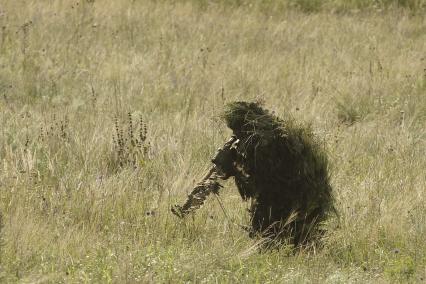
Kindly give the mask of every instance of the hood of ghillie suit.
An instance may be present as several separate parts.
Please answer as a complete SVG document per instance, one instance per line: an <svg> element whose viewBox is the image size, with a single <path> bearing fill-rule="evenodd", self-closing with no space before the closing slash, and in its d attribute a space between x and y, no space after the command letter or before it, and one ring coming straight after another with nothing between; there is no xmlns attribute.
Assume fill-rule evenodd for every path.
<svg viewBox="0 0 426 284"><path fill-rule="evenodd" d="M254 135L269 136L274 134L282 126L282 122L277 117L270 115L268 111L262 108L259 103L251 102L234 102L227 105L227 109L223 112L223 117L227 125L234 133L234 134L240 138L246 138Z"/></svg>
<svg viewBox="0 0 426 284"><path fill-rule="evenodd" d="M223 118L228 126L240 141L237 147L237 151L239 155L238 166L244 172L241 177L235 176L237 186L243 199L251 198L257 201L257 212L272 208L275 219L282 219L296 211L300 218L314 218L318 222L322 221L328 213L333 210L333 201L329 181L327 157L323 149L316 140L310 128L296 123L291 119L287 118L281 119L262 107L259 103L239 101L228 104L223 114Z"/></svg>

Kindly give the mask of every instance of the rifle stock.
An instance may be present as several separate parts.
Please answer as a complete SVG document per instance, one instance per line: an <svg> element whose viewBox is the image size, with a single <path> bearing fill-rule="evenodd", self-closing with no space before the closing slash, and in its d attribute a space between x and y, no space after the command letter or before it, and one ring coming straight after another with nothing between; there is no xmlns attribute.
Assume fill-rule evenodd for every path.
<svg viewBox="0 0 426 284"><path fill-rule="evenodd" d="M203 205L207 197L212 193L218 194L220 188L222 187L218 181L218 179L226 179L232 175L230 170L233 160L233 145L239 140L233 135L230 140L225 143L223 147L219 148L215 156L212 160L214 165L203 178L194 188L187 198L186 202L182 206L178 205L174 205L171 209L172 213L181 218L198 209Z"/></svg>

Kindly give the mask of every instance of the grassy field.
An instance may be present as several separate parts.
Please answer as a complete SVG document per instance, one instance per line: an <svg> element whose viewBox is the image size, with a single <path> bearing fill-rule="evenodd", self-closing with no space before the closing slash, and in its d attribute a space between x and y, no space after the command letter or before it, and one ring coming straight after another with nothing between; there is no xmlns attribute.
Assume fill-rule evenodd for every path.
<svg viewBox="0 0 426 284"><path fill-rule="evenodd" d="M82 283L190 282L241 283L352 283L425 282L426 274L426 19L421 1L376 1L364 10L360 1L301 1L240 1L241 6L224 1L10 1L0 2L0 212L2 217L0 255L0 283ZM219 117L225 104L235 100L261 100L278 115L290 115L302 123L310 124L328 152L331 164L330 173L339 216L330 220L322 249L291 253L289 248L259 254L254 241L237 225L248 223L247 204L242 202L232 181L226 183L219 201L213 196L195 216L180 221L170 213L170 206L184 201L186 195L209 167L211 157L231 134ZM128 141L124 145L117 141L117 134Z"/></svg>

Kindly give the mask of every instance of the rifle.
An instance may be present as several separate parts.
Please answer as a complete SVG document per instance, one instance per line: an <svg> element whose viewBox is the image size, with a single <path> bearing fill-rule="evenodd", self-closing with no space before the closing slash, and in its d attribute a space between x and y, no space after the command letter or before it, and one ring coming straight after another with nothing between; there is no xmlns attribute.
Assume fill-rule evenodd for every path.
<svg viewBox="0 0 426 284"><path fill-rule="evenodd" d="M208 196L212 193L219 194L219 189L222 187L218 181L219 178L225 180L234 174L233 165L235 160L236 150L236 144L240 141L233 135L222 147L218 149L212 161L213 165L204 177L194 188L188 196L186 201L182 206L178 205L174 205L171 209L172 213L181 218L198 209L203 205Z"/></svg>

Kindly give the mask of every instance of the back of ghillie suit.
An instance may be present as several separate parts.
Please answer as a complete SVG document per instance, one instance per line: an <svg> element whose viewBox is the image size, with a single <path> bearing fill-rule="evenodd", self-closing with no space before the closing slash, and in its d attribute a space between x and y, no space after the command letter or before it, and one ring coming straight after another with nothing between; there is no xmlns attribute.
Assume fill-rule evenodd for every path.
<svg viewBox="0 0 426 284"><path fill-rule="evenodd" d="M194 190L190 195L186 205L194 204L194 200L206 199L202 194L197 196L200 192L200 188L205 189L213 188L212 192L217 193L220 185L216 182L216 178L227 179L233 175L240 194L243 200L251 200L252 205L250 209L251 219L250 235L263 237L276 241L290 240L295 246L307 244L321 233L320 223L326 219L330 212L334 211L332 193L329 183L327 168L327 157L315 140L310 129L298 126L291 120L282 120L261 107L258 103L240 102L235 102L228 105L223 117L227 125L233 132L234 136L218 153L212 161L215 165L208 176L198 186L198 191Z"/></svg>

